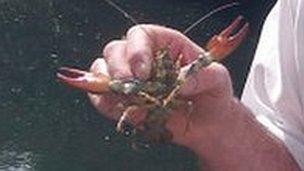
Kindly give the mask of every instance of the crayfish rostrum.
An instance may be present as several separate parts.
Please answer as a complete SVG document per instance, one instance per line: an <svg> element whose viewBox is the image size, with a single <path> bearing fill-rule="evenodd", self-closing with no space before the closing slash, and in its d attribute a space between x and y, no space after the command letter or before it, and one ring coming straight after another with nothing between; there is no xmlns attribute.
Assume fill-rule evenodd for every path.
<svg viewBox="0 0 304 171"><path fill-rule="evenodd" d="M199 71L214 61L219 61L232 52L242 41L248 31L248 23L245 23L244 25L236 34L232 35L232 33L240 24L242 17L238 17L235 21L219 34L213 37L208 43L205 50L200 53L200 54L188 67L181 69L180 64L180 60L184 57L181 55L176 58L170 57L168 47L165 47L157 51L152 70L150 78L146 80L140 80L136 79L125 81L112 79L105 75L101 74L96 74L76 69L64 67L60 69L57 75L59 80L70 86L78 88L96 94L101 94L110 92L114 94L120 94L126 96L132 96L132 100L127 103L123 104L124 111L122 113L117 125L117 131L124 131L124 125L127 120L129 114L139 109L147 109L147 114L143 122L135 126L135 130L139 130L143 132L146 137L153 142L161 142L170 140L173 137L169 130L167 130L165 126L168 119L172 115L172 111L181 103L185 102L177 96L181 87L190 75ZM191 102L186 102L189 106L191 109ZM189 109L189 115L191 112Z"/></svg>

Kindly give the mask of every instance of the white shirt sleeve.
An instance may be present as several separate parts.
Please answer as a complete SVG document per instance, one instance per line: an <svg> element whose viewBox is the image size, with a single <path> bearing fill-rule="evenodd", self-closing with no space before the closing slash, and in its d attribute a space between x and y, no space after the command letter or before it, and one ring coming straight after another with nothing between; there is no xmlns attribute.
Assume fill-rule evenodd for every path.
<svg viewBox="0 0 304 171"><path fill-rule="evenodd" d="M245 87L242 97L242 102L252 111L256 118L261 123L276 136L283 141L302 169L304 171L304 80L304 0L279 0L270 13L265 22L257 49Z"/></svg>

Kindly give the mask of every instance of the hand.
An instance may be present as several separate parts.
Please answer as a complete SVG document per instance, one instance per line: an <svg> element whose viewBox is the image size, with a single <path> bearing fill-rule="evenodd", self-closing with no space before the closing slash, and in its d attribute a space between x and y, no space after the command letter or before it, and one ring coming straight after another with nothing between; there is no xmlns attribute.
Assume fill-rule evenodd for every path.
<svg viewBox="0 0 304 171"><path fill-rule="evenodd" d="M142 79L148 78L150 73L152 62L154 55L157 50L165 47L169 49L171 57L176 59L179 54L183 54L182 62L182 66L185 66L197 58L199 54L204 50L178 31L164 27L155 25L140 25L132 27L127 33L126 39L113 41L106 45L103 51L104 59L97 59L91 67L91 72L109 74L112 78L119 79L130 79L135 77ZM183 145L188 146L200 140L204 137L207 139L207 135L211 135L213 131L218 131L217 127L224 122L222 117L222 113L230 109L231 102L233 98L232 88L229 74L226 68L220 64L215 62L191 76L190 77L180 91L182 98L191 100L193 103L193 111L188 119L189 112L187 106L181 107L173 113L166 126L173 134L173 142ZM123 99L112 94L101 95L95 94L89 94L90 99L95 107L109 118L117 120L122 113L117 112L117 104ZM132 114L131 121L136 124L144 119L144 115L139 112ZM189 121L189 127L186 131L186 126Z"/></svg>
<svg viewBox="0 0 304 171"><path fill-rule="evenodd" d="M296 163L284 145L261 127L252 116L253 116L238 100L233 97L231 82L229 74L226 68L220 64L215 62L210 65L191 75L184 85L179 93L180 97L192 101L194 110L188 119L189 112L186 107L180 107L174 111L166 126L173 134L173 142L187 147L193 150L200 158L204 160L204 170L300 170ZM94 106L102 113L109 118L117 120L121 116L121 112L117 108L120 101L129 100L114 94L108 93L108 83L110 78L125 79L131 79L135 77L143 79L147 78L150 73L152 60L156 51L161 48L168 48L172 57L176 58L179 54L183 54L182 65L184 67L196 58L203 50L178 31L163 27L154 25L142 25L133 27L129 30L125 39L110 42L103 50L104 59L97 59L91 67L91 72L82 71L69 68L62 68L57 76L63 82L71 86L91 92L95 92L95 94L90 93L89 96ZM210 54L218 60L222 59L240 42L247 30L248 25L243 27L235 36L230 36L231 30L236 25L235 22L217 37L214 37L208 44L207 49ZM135 112L130 115L130 121L135 124L143 120L145 116L140 112ZM110 77L103 75L108 73ZM187 123L190 124L187 130Z"/></svg>

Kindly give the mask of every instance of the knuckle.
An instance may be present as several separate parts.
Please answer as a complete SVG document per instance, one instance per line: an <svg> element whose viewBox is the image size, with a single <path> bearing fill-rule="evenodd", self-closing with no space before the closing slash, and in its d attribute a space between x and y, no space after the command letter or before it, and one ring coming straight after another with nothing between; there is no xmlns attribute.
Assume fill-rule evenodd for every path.
<svg viewBox="0 0 304 171"><path fill-rule="evenodd" d="M130 55L129 53L130 57L130 62L133 63L135 62L144 60L143 57L144 59L147 55L148 57L148 55L144 49L143 49L133 48L135 49L130 49Z"/></svg>
<svg viewBox="0 0 304 171"><path fill-rule="evenodd" d="M90 71L96 73L101 73L108 74L107 67L107 65L104 59L100 58L97 58L92 64L90 68Z"/></svg>
<svg viewBox="0 0 304 171"><path fill-rule="evenodd" d="M112 56L111 54L115 51L122 46L126 44L127 43L123 40L114 40L110 42L104 47L103 51L103 55L106 60Z"/></svg>
<svg viewBox="0 0 304 171"><path fill-rule="evenodd" d="M127 36L129 36L134 33L143 32L145 30L146 32L147 28L147 24L137 24L139 25L132 26L127 32Z"/></svg>

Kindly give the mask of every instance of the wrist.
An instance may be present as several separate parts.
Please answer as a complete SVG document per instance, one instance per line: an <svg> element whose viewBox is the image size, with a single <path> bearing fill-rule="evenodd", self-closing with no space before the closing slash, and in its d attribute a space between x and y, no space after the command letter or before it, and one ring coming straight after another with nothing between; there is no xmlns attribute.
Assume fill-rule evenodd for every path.
<svg viewBox="0 0 304 171"><path fill-rule="evenodd" d="M206 170L297 170L298 166L282 142L280 141L271 134L259 123L255 119L248 109L245 108L237 99L233 99L226 113L221 116L218 120L218 123L213 125L212 130L206 131L201 131L209 135L202 135L187 146L194 151L198 155L200 159L204 161L204 166Z"/></svg>

